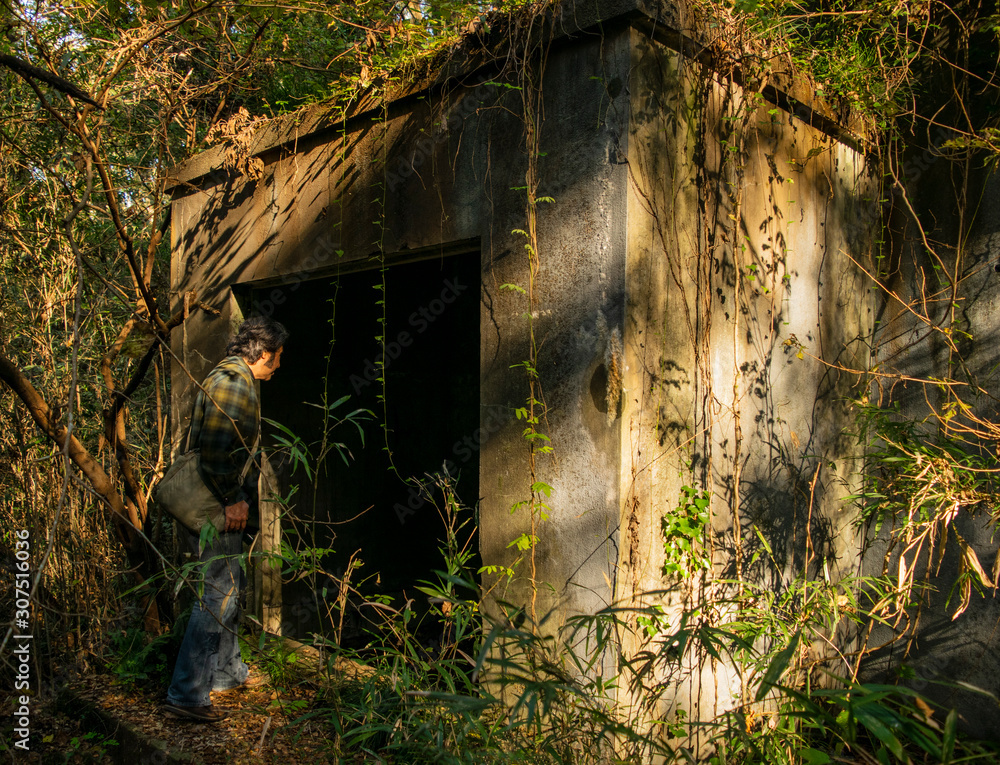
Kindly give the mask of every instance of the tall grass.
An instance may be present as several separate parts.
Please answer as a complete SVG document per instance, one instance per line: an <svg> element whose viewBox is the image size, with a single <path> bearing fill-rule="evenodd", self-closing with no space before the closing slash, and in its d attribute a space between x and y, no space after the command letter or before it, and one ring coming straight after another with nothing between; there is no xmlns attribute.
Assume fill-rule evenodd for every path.
<svg viewBox="0 0 1000 765"><path fill-rule="evenodd" d="M892 585L887 579L797 580L783 592L719 581L669 621L659 605L670 593L649 593L644 607L618 603L594 614L575 616L556 628L553 614L533 622L525 609L492 598L481 600L467 545L472 513L458 504L447 480L436 477L438 508L444 524L441 571L419 587L433 605L422 617L408 607L388 610L369 647L352 653L332 647L331 667L349 659L365 668L348 676L331 671L312 707L299 718L326 725L335 757L385 763L734 763L946 763L999 761L996 748L961 737L957 712L938 708L913 690L899 686L864 684L853 679L852 636L874 615L872 608ZM693 708L697 698L681 693L696 672L716 673L723 666L741 682L711 715ZM496 603L495 613L483 613L484 602ZM984 692L983 703L997 703Z"/></svg>

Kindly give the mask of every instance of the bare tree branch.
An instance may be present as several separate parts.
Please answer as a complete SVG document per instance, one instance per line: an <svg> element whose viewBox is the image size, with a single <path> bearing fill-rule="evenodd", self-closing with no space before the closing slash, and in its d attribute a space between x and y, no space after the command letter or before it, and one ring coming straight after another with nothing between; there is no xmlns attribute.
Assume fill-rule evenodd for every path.
<svg viewBox="0 0 1000 765"><path fill-rule="evenodd" d="M0 54L0 64L13 72L27 81L40 80L69 96L84 102L98 109L104 108L78 86L55 74L35 66L13 56Z"/></svg>

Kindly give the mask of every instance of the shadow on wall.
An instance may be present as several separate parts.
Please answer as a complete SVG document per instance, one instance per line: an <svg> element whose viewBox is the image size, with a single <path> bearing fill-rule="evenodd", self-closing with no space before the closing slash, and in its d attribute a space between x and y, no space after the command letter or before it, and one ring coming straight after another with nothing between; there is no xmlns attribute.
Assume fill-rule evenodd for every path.
<svg viewBox="0 0 1000 765"><path fill-rule="evenodd" d="M336 203L321 204L329 194L330 178L336 178L338 194L351 195L359 189L362 163L349 160L374 127L361 127L346 135L314 137L299 144L296 164L281 163L280 149L263 153L263 174L259 177L230 168L218 168L197 181L196 185L173 193L180 209L197 208L197 224L181 219L184 232L175 246L175 257L180 257L187 268L176 287L179 291L192 290L215 307L229 286L262 278L282 277L281 286L294 290L308 271L331 271L343 253L343 237ZM361 250L366 256L377 248L372 243Z"/></svg>
<svg viewBox="0 0 1000 765"><path fill-rule="evenodd" d="M810 518L810 506L821 507L823 488L818 486L816 492L810 492L809 479L799 476L795 482L744 479L741 512L744 531L743 558L745 562L744 573L749 580L761 583L775 591L783 590L791 579L805 571L808 562L810 575L821 574L824 561L835 554L833 528L829 520L816 512ZM730 564L723 576L727 578L735 578L735 551L730 551ZM764 547L761 537L767 541L770 551Z"/></svg>
<svg viewBox="0 0 1000 765"><path fill-rule="evenodd" d="M962 554L952 538L938 567L922 585L923 603L919 609L911 608L898 622L874 625L868 644L874 649L862 664L860 677L863 681L897 683L918 692L947 709L956 708L960 711L960 728L973 735L1000 741L1000 661L996 649L998 595L996 591L973 592L968 608L960 617L952 618L962 598L955 583L962 568ZM975 517L962 513L952 522L958 532L977 552L984 567L989 572L996 563L998 545L990 516L983 514ZM890 551L887 524L879 535L871 540L865 558L865 575L875 576L894 571L899 565L898 544ZM918 637L911 642L908 637L896 639L902 632L918 626ZM957 683L967 683L992 695L979 694ZM927 560L925 555L918 563L918 571L926 571Z"/></svg>

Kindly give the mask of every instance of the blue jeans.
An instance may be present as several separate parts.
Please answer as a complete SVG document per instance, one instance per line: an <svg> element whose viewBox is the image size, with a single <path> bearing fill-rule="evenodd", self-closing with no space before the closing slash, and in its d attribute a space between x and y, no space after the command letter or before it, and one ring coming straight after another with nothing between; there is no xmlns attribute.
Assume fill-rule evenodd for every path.
<svg viewBox="0 0 1000 765"><path fill-rule="evenodd" d="M239 557L242 552L242 532L222 532L206 545L199 557L203 589L198 602L194 604L167 694L167 701L173 705L198 707L211 705L210 692L226 690L242 685L248 677L249 669L241 659L237 634L240 617L239 597L245 581ZM182 533L193 535L184 528Z"/></svg>

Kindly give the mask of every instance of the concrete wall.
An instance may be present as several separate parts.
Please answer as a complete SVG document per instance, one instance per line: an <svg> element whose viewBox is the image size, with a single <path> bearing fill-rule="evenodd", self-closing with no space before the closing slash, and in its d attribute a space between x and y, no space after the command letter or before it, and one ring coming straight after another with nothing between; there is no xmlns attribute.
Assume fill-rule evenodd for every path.
<svg viewBox="0 0 1000 765"><path fill-rule="evenodd" d="M529 358L525 297L500 285L527 285L528 269L523 237L513 231L524 227L526 161L518 93L488 81L486 72L469 83L375 116L301 136L293 146L264 153L260 178L217 171L174 194L172 296L178 307L185 291L194 289L199 301L219 311L217 316L197 311L173 348L198 381L221 356L229 329L244 309L268 312L295 298L302 280L424 257L479 241L482 261L481 310L481 429L467 435L480 447L480 541L484 563L512 565L517 553L507 545L531 526L527 513L509 511L531 492L526 468L528 448L514 410L525 405L528 389L524 369L511 367ZM621 152L627 114L628 29L586 36L553 52L542 76L546 93L539 194L556 200L540 206L538 219L540 268L535 323L541 386L548 409L543 429L555 445L555 455L539 460L537 479L553 486L550 517L541 528L535 558L539 616L558 608L557 620L609 604L616 560L615 539L619 503L617 402L607 402L607 368L619 363L623 315L627 171ZM175 434L185 426L193 397L190 379L178 364L173 371ZM531 586L522 580L493 594L526 602ZM241 286L258 288L257 305L240 307L232 292ZM398 522L387 507L375 522Z"/></svg>
<svg viewBox="0 0 1000 765"><path fill-rule="evenodd" d="M389 121L327 127L303 137L294 146L265 153L262 177L254 179L218 167L191 187L175 189L172 210L173 247L171 296L180 306L185 292L194 289L199 300L222 312L218 318L199 313L188 329L187 355L195 378L207 372L224 348L226 333L235 310L230 297L234 285L271 286L261 304L251 308L265 313L293 298L301 281L361 268L380 268L382 252L387 259L405 260L408 252L434 245L440 249L480 236L478 204L482 194L470 162L454 162L455 148L465 135L476 137L478 121L476 110L487 94L475 89L460 89L447 110L421 102ZM183 418L189 391L175 369L175 414ZM184 357L183 338L177 338L175 352ZM431 174L435 181L428 185L419 172ZM413 169L401 178L399 167Z"/></svg>
<svg viewBox="0 0 1000 765"><path fill-rule="evenodd" d="M843 398L853 393L850 370L866 368L873 288L852 262L866 257L873 221L856 216L866 188L862 155L796 116L695 64L625 15L553 44L540 71L544 107L538 193L555 201L538 205L539 268L534 306L509 285L527 286L530 271L524 247L526 158L520 91L487 82L497 73L481 70L424 98L409 97L341 124L317 111L275 130L284 137L263 150L260 178L219 171L207 162L174 192L172 295L178 306L188 288L220 314L195 313L173 350L199 380L221 356L229 326L241 310L231 291L240 285L262 287L259 311L294 299L301 280L478 246L480 255L480 429L471 435L480 449L479 538L484 565L512 566L518 555L509 543L532 527L526 510L510 510L529 496L528 446L515 412L527 399L528 311L532 311L541 392L548 409L539 429L550 438L554 453L536 459L536 479L553 487L533 555L522 556L514 584L486 575L492 598L532 606L551 631L570 617L667 587L668 618L718 577L733 578L738 556L747 580L779 588L804 569L850 572L859 554L845 497L855 485L850 462L858 448L844 432L852 420ZM710 493L712 518L706 545L713 569L680 582L664 575L663 518L675 512L685 485ZM692 656L675 702L702 717L728 707L739 693L738 680L724 667L716 679ZM175 434L190 411L191 386L177 365L173 372ZM775 559L749 563L759 549L754 525L769 542ZM744 523L738 545L733 539L735 509ZM394 522L390 509L383 507L374 522Z"/></svg>
<svg viewBox="0 0 1000 765"><path fill-rule="evenodd" d="M519 291L500 288L504 283L528 287L528 261L523 234L525 215L524 186L526 168L519 96L506 100L514 113L499 110L491 117L486 148L489 166L485 192L493 207L484 231L484 284L482 397L485 411L506 413L503 427L483 446L481 468L481 542L484 563L513 566L518 552L508 546L519 534L531 532L530 512L523 508L511 513L512 506L529 498L528 443L521 434L526 424L514 417L514 409L525 406L529 391L525 370L511 367L530 359L527 314L532 309L540 387L547 411L539 429L550 438L554 453L536 458L537 480L552 486L547 520L539 522L533 563L529 554L518 566L518 580L511 585L500 582L495 595L516 603L532 603L538 620L550 615L548 630L572 614L591 613L611 602L616 556L619 497L619 428L617 402L608 403L607 369L620 349L625 289L627 169L621 154L627 124L628 96L624 86L629 64L629 34L626 28L584 38L550 55L543 74L544 105L538 194L555 200L538 205L538 270L534 308ZM532 562L536 587L529 584Z"/></svg>
<svg viewBox="0 0 1000 765"><path fill-rule="evenodd" d="M923 424L926 433L933 435L940 423L932 413L950 398L963 401L974 415L994 424L1000 414L995 392L1000 388L1000 347L996 317L1000 301L1000 221L996 212L1000 196L1000 181L995 174L950 159L937 148L951 136L943 127L930 135L929 146L913 148L900 165L905 187L892 187L886 195L892 210L885 281L894 296L880 304L881 327L877 337L878 361L884 370L907 378L880 390L880 404L897 407L901 418ZM935 536L946 552L929 570L926 554L917 560L917 578L926 584L922 608L912 607L904 618L875 626L869 643L878 649L863 665L863 678L877 682L897 682L947 707L959 709L961 727L974 735L995 739L1000 728L1000 708L991 698L956 686L963 682L1000 697L1000 666L996 626L1000 613L995 590L973 591L967 610L955 617L961 598L955 585L963 568L956 532L971 546L988 576L998 570L998 543L991 507L972 502L953 486L947 503L959 509L950 525L937 528ZM864 563L866 573L875 576L898 570L901 544L890 545L891 534L903 524L888 522L879 530L872 529ZM997 446L992 438L979 442L955 430L952 434L955 445L994 460ZM949 398L934 380L956 380L956 395ZM937 264L926 254L925 235L941 260ZM921 233L908 210L917 210L925 230ZM967 201L960 215L959 199L963 193ZM943 279L940 264L953 273Z"/></svg>
<svg viewBox="0 0 1000 765"><path fill-rule="evenodd" d="M732 590L711 583L717 576L732 581L740 572L746 581L779 592L801 573L843 575L856 571L859 550L850 501L843 500L856 486L861 448L848 433L854 421L846 398L858 394L855 371L867 370L875 286L854 263L868 261L875 220L863 214L870 191L863 155L787 112L696 65L642 33L634 32L629 88L633 95L628 146L630 182L623 383L621 552L617 596L624 600L666 587L667 618L676 630L680 609L697 597L723 597ZM711 528L704 543L713 564L707 579L665 577L662 569L669 540L660 525L682 503L682 485L710 493ZM723 666L713 672L692 655L684 670L676 702L698 717L729 709L740 693L739 679ZM763 552L755 527L771 546L773 558ZM733 517L738 510L741 527L737 536Z"/></svg>

